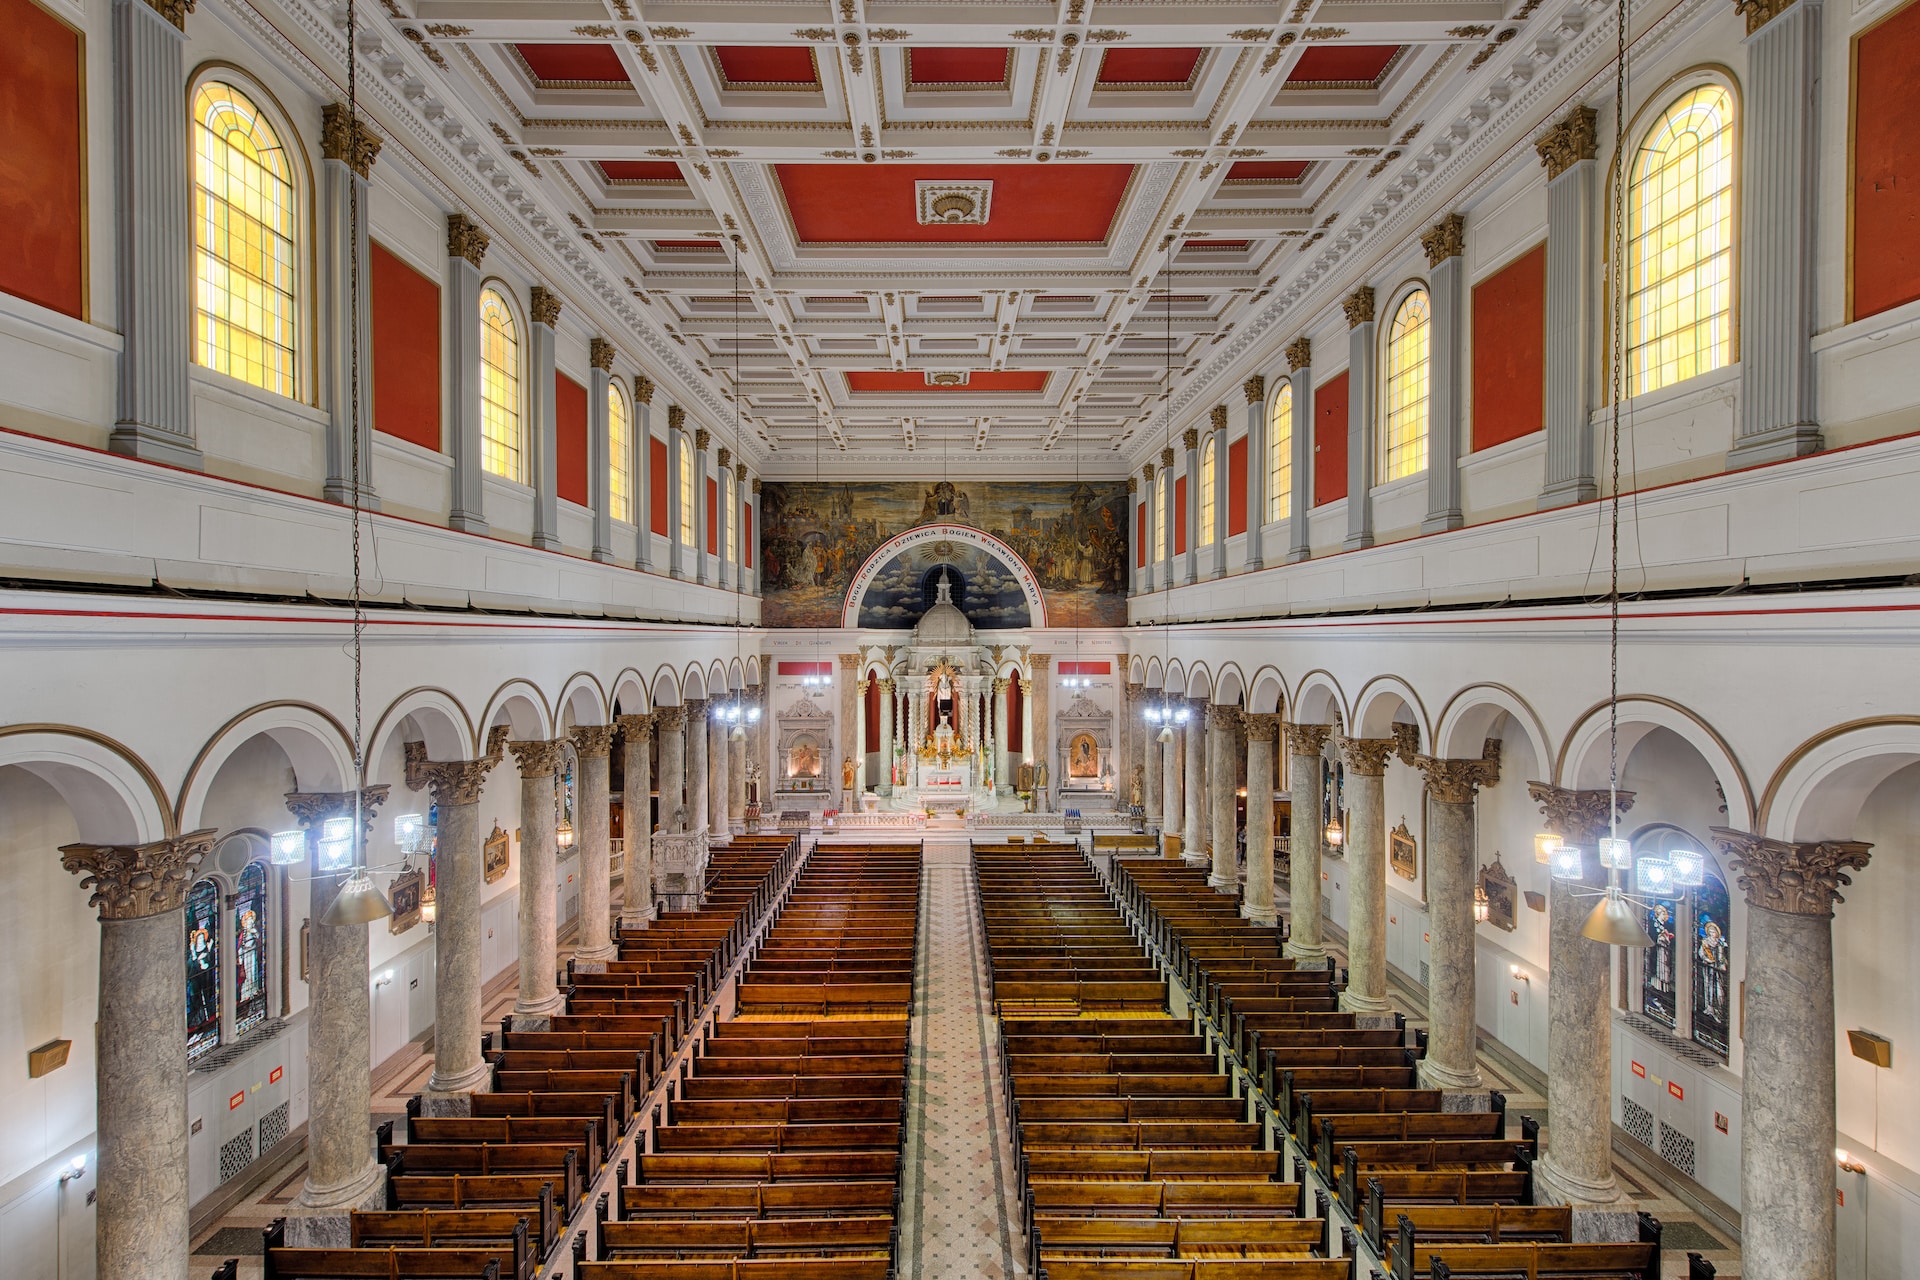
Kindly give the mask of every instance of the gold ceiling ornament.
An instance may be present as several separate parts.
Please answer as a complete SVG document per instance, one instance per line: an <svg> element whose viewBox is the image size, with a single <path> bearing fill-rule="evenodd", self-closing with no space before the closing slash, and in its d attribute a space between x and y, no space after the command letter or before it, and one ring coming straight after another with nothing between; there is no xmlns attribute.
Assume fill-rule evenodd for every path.
<svg viewBox="0 0 1920 1280"><path fill-rule="evenodd" d="M1421 242L1427 256L1430 267L1437 267L1447 259L1464 255L1464 218L1458 213L1452 213L1421 235Z"/></svg>
<svg viewBox="0 0 1920 1280"><path fill-rule="evenodd" d="M542 285L534 285L530 292L529 310L534 323L551 327L556 326L563 307L563 301L559 295Z"/></svg>
<svg viewBox="0 0 1920 1280"><path fill-rule="evenodd" d="M463 214L453 213L447 219L447 243L450 256L463 258L476 268L480 268L490 244L489 236L475 223Z"/></svg>
<svg viewBox="0 0 1920 1280"><path fill-rule="evenodd" d="M573 34L591 38L604 39L610 39L616 35L616 30L613 26L605 24L589 24L572 27Z"/></svg>
<svg viewBox="0 0 1920 1280"><path fill-rule="evenodd" d="M664 25L662 26L651 26L647 29L653 38L659 40L683 40L693 35L692 30L684 27Z"/></svg>
<svg viewBox="0 0 1920 1280"><path fill-rule="evenodd" d="M1789 842L1715 826L1710 830L1715 841L1728 856L1749 904L1780 913L1832 917L1835 904L1845 901L1837 890L1852 883L1845 870L1863 868L1869 863L1871 843L1850 841Z"/></svg>
<svg viewBox="0 0 1920 1280"><path fill-rule="evenodd" d="M1483 24L1471 24L1448 28L1446 34L1457 39L1466 40L1478 39L1491 33L1493 29L1491 25Z"/></svg>
<svg viewBox="0 0 1920 1280"><path fill-rule="evenodd" d="M323 106L322 150L324 159L344 162L357 176L366 179L384 140L371 130L363 120L350 119L346 103L334 102Z"/></svg>
<svg viewBox="0 0 1920 1280"><path fill-rule="evenodd" d="M589 350L591 367L610 372L615 359L616 351L612 343L598 336L591 338Z"/></svg>
<svg viewBox="0 0 1920 1280"><path fill-rule="evenodd" d="M1287 345L1284 352L1290 366L1290 371L1296 372L1310 366L1312 358L1312 345L1310 337L1302 336Z"/></svg>
<svg viewBox="0 0 1920 1280"><path fill-rule="evenodd" d="M830 42L836 37L833 29L829 27L807 27L793 30L792 34L796 39L812 41Z"/></svg>
<svg viewBox="0 0 1920 1280"><path fill-rule="evenodd" d="M1242 42L1263 42L1273 36L1274 28L1252 27L1237 29L1228 33L1228 38L1234 40Z"/></svg>
<svg viewBox="0 0 1920 1280"><path fill-rule="evenodd" d="M1306 30L1303 35L1306 40L1315 41L1336 40L1344 37L1349 34L1348 29L1337 27L1314 27Z"/></svg>
<svg viewBox="0 0 1920 1280"><path fill-rule="evenodd" d="M1537 151L1546 168L1549 181L1553 180L1580 162L1595 159L1597 155L1597 110L1588 106L1579 106L1551 127L1537 144Z"/></svg>
<svg viewBox="0 0 1920 1280"><path fill-rule="evenodd" d="M1371 286L1361 286L1343 301L1343 309L1350 328L1356 328L1363 324L1374 322L1375 316L1375 293Z"/></svg>
<svg viewBox="0 0 1920 1280"><path fill-rule="evenodd" d="M91 891L89 905L97 908L101 920L128 920L158 915L181 907L199 867L217 840L217 830L209 828L140 845L100 845L79 843L60 846L63 869L82 876L80 888Z"/></svg>

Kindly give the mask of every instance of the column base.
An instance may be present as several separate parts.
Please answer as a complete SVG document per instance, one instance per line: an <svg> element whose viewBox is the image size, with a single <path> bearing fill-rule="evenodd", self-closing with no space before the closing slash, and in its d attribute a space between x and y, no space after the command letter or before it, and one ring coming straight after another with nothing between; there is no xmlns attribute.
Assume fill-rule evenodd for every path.
<svg viewBox="0 0 1920 1280"><path fill-rule="evenodd" d="M634 564L634 568L639 571L649 573L653 572L653 567L651 563L650 557L642 556L637 558ZM647 536L643 534L642 537Z"/></svg>
<svg viewBox="0 0 1920 1280"><path fill-rule="evenodd" d="M595 562L604 563L616 563L613 551L610 547L602 547L596 546L591 553L591 557Z"/></svg>
<svg viewBox="0 0 1920 1280"><path fill-rule="evenodd" d="M471 1114L470 1095L477 1092L490 1092L491 1065L483 1061L467 1071L449 1078L443 1078L436 1072L420 1095L422 1102L422 1114L430 1116L467 1116Z"/></svg>
<svg viewBox="0 0 1920 1280"><path fill-rule="evenodd" d="M484 536L490 534L490 523L479 513L456 509L449 514L449 527L458 531Z"/></svg>
<svg viewBox="0 0 1920 1280"><path fill-rule="evenodd" d="M1470 1111L1490 1109L1490 1097L1485 1087L1483 1078L1477 1068L1463 1073L1434 1062L1429 1057L1418 1064L1417 1076L1420 1088L1441 1090L1447 1095L1443 1100L1443 1111ZM1477 1097L1480 1105L1455 1105L1456 1097L1469 1099Z"/></svg>
<svg viewBox="0 0 1920 1280"><path fill-rule="evenodd" d="M668 575L671 579L684 581L686 577L684 570L677 566L669 567Z"/></svg>
<svg viewBox="0 0 1920 1280"><path fill-rule="evenodd" d="M1277 927L1279 921L1278 912L1270 908L1259 908L1243 902L1241 906L1240 915L1258 927Z"/></svg>
<svg viewBox="0 0 1920 1280"><path fill-rule="evenodd" d="M310 1182L305 1184L285 1213L287 1246L300 1248L351 1248L351 1214L356 1211L378 1211L387 1209L386 1170L370 1159L365 1169L344 1187L317 1189Z"/></svg>
<svg viewBox="0 0 1920 1280"><path fill-rule="evenodd" d="M1544 511L1594 500L1598 495L1598 488L1591 476L1581 476L1548 484L1537 498L1536 509Z"/></svg>
<svg viewBox="0 0 1920 1280"><path fill-rule="evenodd" d="M323 500L342 506L353 506L354 487L348 479L329 479L323 489ZM362 511L377 512L381 510L380 499L370 484L362 483L359 487L359 506Z"/></svg>
<svg viewBox="0 0 1920 1280"><path fill-rule="evenodd" d="M1807 455L1823 449L1822 431L1817 423L1797 423L1771 428L1752 434L1739 436L1727 453L1726 466L1729 471Z"/></svg>
<svg viewBox="0 0 1920 1280"><path fill-rule="evenodd" d="M1286 558L1286 563L1298 563L1308 561L1311 557L1310 547L1300 546L1289 549Z"/></svg>
<svg viewBox="0 0 1920 1280"><path fill-rule="evenodd" d="M1610 1170L1604 1180L1597 1182L1574 1176L1556 1167L1549 1152L1542 1155L1535 1167L1534 1198L1536 1204L1570 1206L1574 1209L1576 1242L1634 1241L1638 1239L1637 1213L1633 1204L1623 1192Z"/></svg>
<svg viewBox="0 0 1920 1280"><path fill-rule="evenodd" d="M1350 989L1341 993L1338 999L1338 1006L1341 1011L1362 1015L1391 1014L1391 1003L1384 998L1358 995Z"/></svg>
<svg viewBox="0 0 1920 1280"><path fill-rule="evenodd" d="M657 917L656 909L651 905L643 910L630 913L625 911L621 913L619 921L620 927L624 929L646 929Z"/></svg>
<svg viewBox="0 0 1920 1280"><path fill-rule="evenodd" d="M145 424L120 422L112 430L109 437L109 452L195 471L204 470L204 456L189 438Z"/></svg>
<svg viewBox="0 0 1920 1280"><path fill-rule="evenodd" d="M586 971L604 972L604 963L618 957L618 948L610 943L606 945L580 949L574 955L575 967ZM596 968L587 969L590 964Z"/></svg>
<svg viewBox="0 0 1920 1280"><path fill-rule="evenodd" d="M1283 955L1298 960L1314 962L1319 965L1324 965L1327 955L1325 947L1317 942L1305 943L1290 940L1284 946Z"/></svg>
<svg viewBox="0 0 1920 1280"><path fill-rule="evenodd" d="M1370 532L1356 534L1349 534L1343 541L1343 549L1348 550L1368 549L1374 545L1374 535Z"/></svg>
<svg viewBox="0 0 1920 1280"><path fill-rule="evenodd" d="M1207 880L1208 885L1221 893L1234 894L1238 892L1239 888L1237 877L1228 877L1215 873L1210 873Z"/></svg>
<svg viewBox="0 0 1920 1280"><path fill-rule="evenodd" d="M1248 572L1259 571L1265 567L1263 557L1258 551L1250 553L1243 563L1242 572Z"/></svg>
<svg viewBox="0 0 1920 1280"><path fill-rule="evenodd" d="M531 545L538 549L559 551L563 549L563 545L559 537L553 534L544 532L535 532L531 539Z"/></svg>
<svg viewBox="0 0 1920 1280"><path fill-rule="evenodd" d="M1183 853L1181 860L1184 865L1198 869L1205 869L1211 866L1211 855L1205 852L1198 853Z"/></svg>
<svg viewBox="0 0 1920 1280"><path fill-rule="evenodd" d="M1423 534L1453 530L1462 527L1464 522L1463 515L1460 509L1454 508L1441 512L1431 513L1423 518L1421 527Z"/></svg>

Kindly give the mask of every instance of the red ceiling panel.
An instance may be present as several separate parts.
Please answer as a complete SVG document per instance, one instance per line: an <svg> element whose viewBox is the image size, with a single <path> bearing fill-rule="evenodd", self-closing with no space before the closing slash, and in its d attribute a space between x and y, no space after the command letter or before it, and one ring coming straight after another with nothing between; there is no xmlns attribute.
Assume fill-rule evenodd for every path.
<svg viewBox="0 0 1920 1280"><path fill-rule="evenodd" d="M1239 161L1231 164L1226 181L1294 182L1302 177L1311 163L1310 161Z"/></svg>
<svg viewBox="0 0 1920 1280"><path fill-rule="evenodd" d="M631 83L615 50L608 44L515 44L515 48L531 73L542 87L631 87Z"/></svg>
<svg viewBox="0 0 1920 1280"><path fill-rule="evenodd" d="M657 161L606 160L597 162L605 178L611 182L656 182L663 181L684 183L686 179L678 164L671 161Z"/></svg>
<svg viewBox="0 0 1920 1280"><path fill-rule="evenodd" d="M971 372L965 385L929 386L924 371L849 371L844 374L849 392L895 394L915 392L946 394L1030 392L1044 392L1049 376L1048 371Z"/></svg>
<svg viewBox="0 0 1920 1280"><path fill-rule="evenodd" d="M1308 47L1301 55L1288 77L1288 84L1294 86L1375 86L1403 49L1400 45L1352 45L1320 44Z"/></svg>
<svg viewBox="0 0 1920 1280"><path fill-rule="evenodd" d="M781 164L774 167L798 240L803 244L871 243L1100 243L1110 234L1135 168L1130 165L890 165L875 167L821 164ZM993 182L989 221L984 225L919 224L916 213L916 181Z"/></svg>
<svg viewBox="0 0 1920 1280"><path fill-rule="evenodd" d="M1104 52L1096 82L1103 86L1126 85L1185 86L1191 81L1203 52L1200 48L1109 48Z"/></svg>
<svg viewBox="0 0 1920 1280"><path fill-rule="evenodd" d="M1010 79L1011 50L1002 48L971 48L929 47L905 51L909 87L1004 85Z"/></svg>
<svg viewBox="0 0 1920 1280"><path fill-rule="evenodd" d="M805 46L717 46L714 52L728 86L744 86L760 88L818 89L820 84L812 50Z"/></svg>

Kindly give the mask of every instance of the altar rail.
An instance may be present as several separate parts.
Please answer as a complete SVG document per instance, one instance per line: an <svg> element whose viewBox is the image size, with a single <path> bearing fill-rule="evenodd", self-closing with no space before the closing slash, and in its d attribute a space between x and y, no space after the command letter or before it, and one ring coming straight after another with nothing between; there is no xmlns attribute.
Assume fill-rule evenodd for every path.
<svg viewBox="0 0 1920 1280"><path fill-rule="evenodd" d="M927 822L925 813L920 811L875 811L842 813L834 821L834 830L852 830L893 829L924 830Z"/></svg>

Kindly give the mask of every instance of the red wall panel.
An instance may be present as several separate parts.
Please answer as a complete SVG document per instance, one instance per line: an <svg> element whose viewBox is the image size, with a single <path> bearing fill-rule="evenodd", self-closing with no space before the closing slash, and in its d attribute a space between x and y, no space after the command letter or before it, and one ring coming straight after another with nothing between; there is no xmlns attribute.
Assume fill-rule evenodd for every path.
<svg viewBox="0 0 1920 1280"><path fill-rule="evenodd" d="M10 35L0 46L0 183L0 290L76 318L84 318L84 239L81 38L73 29L29 0L0 0L0 23Z"/></svg>
<svg viewBox="0 0 1920 1280"><path fill-rule="evenodd" d="M1477 451L1542 430L1544 423L1544 320L1546 245L1542 244L1476 286L1472 295L1472 451Z"/></svg>
<svg viewBox="0 0 1920 1280"><path fill-rule="evenodd" d="M1185 555L1187 548L1187 479L1183 476L1175 479L1174 509L1175 526L1174 533L1174 555Z"/></svg>
<svg viewBox="0 0 1920 1280"><path fill-rule="evenodd" d="M1020 691L1021 687L1019 680L1013 680L1009 683L1007 697L1008 715L1007 719L1010 767L1017 767L1024 758L1022 752L1024 735L1023 702Z"/></svg>
<svg viewBox="0 0 1920 1280"><path fill-rule="evenodd" d="M668 537L668 455L665 442L657 437L648 436L649 460L650 520L651 533Z"/></svg>
<svg viewBox="0 0 1920 1280"><path fill-rule="evenodd" d="M1855 50L1855 99L1861 109L1856 112L1853 166L1852 316L1863 319L1920 297L1920 136L1913 124L1920 116L1920 4L1911 4L1859 36Z"/></svg>
<svg viewBox="0 0 1920 1280"><path fill-rule="evenodd" d="M877 752L881 750L880 733L880 718L881 698L878 679L869 679L867 690L863 700L865 745L868 752ZM886 763L883 757L882 766Z"/></svg>
<svg viewBox="0 0 1920 1280"><path fill-rule="evenodd" d="M1247 479L1248 437L1242 436L1228 446L1227 508L1229 536L1246 533L1247 528Z"/></svg>
<svg viewBox="0 0 1920 1280"><path fill-rule="evenodd" d="M436 452L442 451L442 405L440 287L376 242L371 245L370 272L374 427L379 431Z"/></svg>
<svg viewBox="0 0 1920 1280"><path fill-rule="evenodd" d="M752 569L755 563L754 550L754 532L752 508L750 504L742 502L741 509L742 550L745 568Z"/></svg>
<svg viewBox="0 0 1920 1280"><path fill-rule="evenodd" d="M590 503L588 476L588 409L586 388L563 374L555 373L557 491L559 498L581 505Z"/></svg>
<svg viewBox="0 0 1920 1280"><path fill-rule="evenodd" d="M1347 497L1347 476L1349 394L1349 374L1343 372L1315 390L1314 398L1314 433L1313 506L1324 505Z"/></svg>
<svg viewBox="0 0 1920 1280"><path fill-rule="evenodd" d="M718 511L717 480L709 476L706 480L706 549L709 554L718 554Z"/></svg>
<svg viewBox="0 0 1920 1280"><path fill-rule="evenodd" d="M1147 530L1147 504L1142 502L1137 504L1135 528L1136 538L1136 568L1144 568L1146 564L1148 543Z"/></svg>

